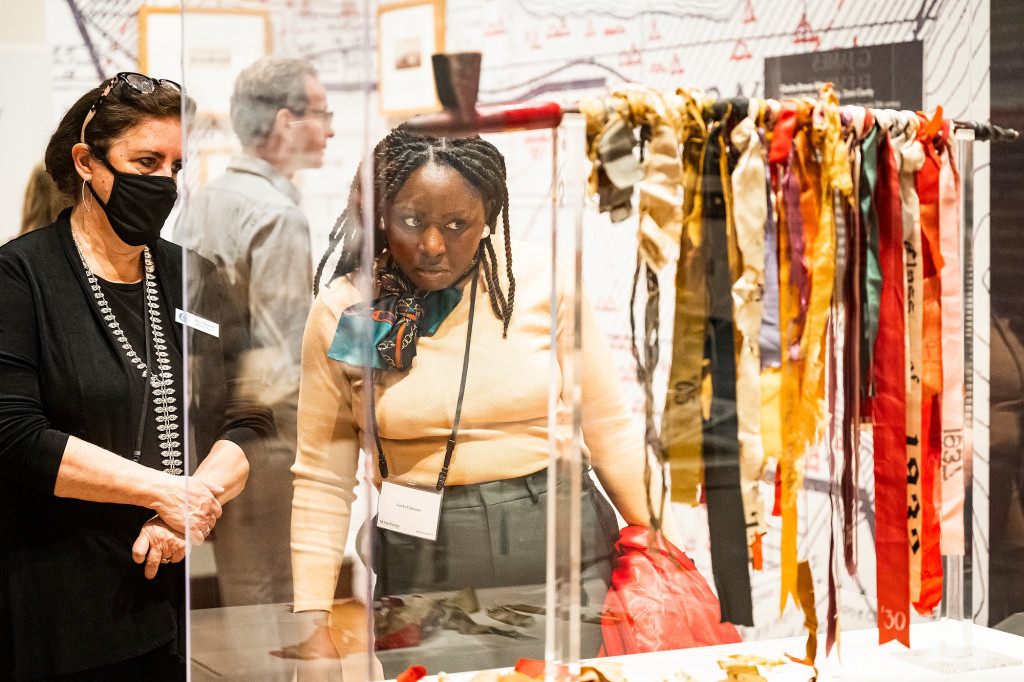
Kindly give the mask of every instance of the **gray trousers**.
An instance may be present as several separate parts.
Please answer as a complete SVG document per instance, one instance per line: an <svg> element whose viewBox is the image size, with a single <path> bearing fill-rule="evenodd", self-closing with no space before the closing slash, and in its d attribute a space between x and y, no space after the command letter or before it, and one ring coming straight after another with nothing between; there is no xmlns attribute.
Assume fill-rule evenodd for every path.
<svg viewBox="0 0 1024 682"><path fill-rule="evenodd" d="M433 542L376 527L374 518L375 539L372 565L377 575L375 596L458 590L466 587L481 588L544 584L546 575L547 469L518 478L445 488L437 540ZM597 578L609 585L618 527L612 506L597 489L589 475L584 474L581 500L582 572L584 581Z"/></svg>

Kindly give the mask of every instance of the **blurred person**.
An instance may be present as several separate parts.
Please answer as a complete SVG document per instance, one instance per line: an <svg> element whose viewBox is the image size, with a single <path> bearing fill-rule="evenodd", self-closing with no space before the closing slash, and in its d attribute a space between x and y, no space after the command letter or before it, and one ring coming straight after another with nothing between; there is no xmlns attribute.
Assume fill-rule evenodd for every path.
<svg viewBox="0 0 1024 682"><path fill-rule="evenodd" d="M72 201L58 190L56 184L46 171L45 164L41 161L32 168L25 192L19 236L49 224L54 221L62 210L71 205Z"/></svg>
<svg viewBox="0 0 1024 682"><path fill-rule="evenodd" d="M991 317L990 374L992 378L989 400L990 412L990 439L989 452L990 468L989 501L989 570L990 594L1000 596L989 603L988 625L995 626L1018 613L1024 612L1024 501L1024 345L1021 341L1022 319L1020 315L1001 315L993 313ZM1015 626L1017 634L1021 634L1021 623Z"/></svg>
<svg viewBox="0 0 1024 682"><path fill-rule="evenodd" d="M182 97L189 117L196 107L176 83L133 73L119 73L83 95L66 113L48 143L45 168L72 203L53 223L0 246L0 533L0 680L185 680L185 553L212 532L223 506L244 487L248 469L244 447L273 427L268 413L232 400L225 367L231 315L212 264L158 237L175 200L181 160ZM189 310L191 325L203 320L221 323L220 336L179 325L179 310ZM183 392L183 343L188 343L190 365L203 369L189 377L189 393ZM183 277L197 283L187 304L182 301Z"/></svg>
<svg viewBox="0 0 1024 682"><path fill-rule="evenodd" d="M221 271L239 308L243 313L253 347L240 360L246 390L273 408L277 436L260 444L251 458L248 487L221 519L213 541L221 603L226 606L289 601L292 592L289 541L292 478L289 469L294 460L296 419L302 333L311 303L312 265L309 226L299 206L300 194L292 179L296 171L321 167L327 140L334 135L324 87L311 63L301 58L263 57L238 75L231 99L231 120L243 151L232 158L225 174L200 189L179 225L178 241L211 259Z"/></svg>

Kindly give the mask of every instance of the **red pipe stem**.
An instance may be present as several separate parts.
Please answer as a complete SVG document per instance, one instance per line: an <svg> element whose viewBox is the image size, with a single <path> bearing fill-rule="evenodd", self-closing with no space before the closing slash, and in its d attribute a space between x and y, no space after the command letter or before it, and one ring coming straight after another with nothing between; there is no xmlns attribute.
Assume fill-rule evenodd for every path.
<svg viewBox="0 0 1024 682"><path fill-rule="evenodd" d="M421 135L441 137L458 137L479 134L554 128L560 124L563 112L561 106L554 102L528 102L517 104L478 107L472 117L461 117L456 111L447 110L417 115L410 119L406 124L408 131Z"/></svg>

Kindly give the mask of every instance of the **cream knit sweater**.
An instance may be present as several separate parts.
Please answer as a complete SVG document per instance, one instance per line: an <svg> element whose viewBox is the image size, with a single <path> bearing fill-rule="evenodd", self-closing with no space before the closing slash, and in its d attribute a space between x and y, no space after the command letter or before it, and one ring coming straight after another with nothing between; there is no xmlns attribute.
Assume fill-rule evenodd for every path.
<svg viewBox="0 0 1024 682"><path fill-rule="evenodd" d="M550 342L551 271L548 251L528 244L513 243L513 260L517 287L508 338L502 339L502 325L492 312L483 276L479 282L466 390L455 452L446 485L459 485L524 476L549 465L548 388L558 391L559 424L570 424L569 398L562 388L569 383L569 340L572 318L572 289L560 285L557 299L558 369L552 373ZM306 327L303 344L292 523L292 552L296 610L330 609L345 546L360 461L359 450L364 428L364 370L326 357L342 310L362 299L354 275L335 279L315 300ZM408 373L384 372L375 387L379 430L390 473L428 485L436 484L455 412L464 353L469 307L469 281L462 300L433 336L418 338L417 354ZM615 507L628 523L646 524L648 517L643 482L643 433L627 406L610 350L585 297L582 318L582 426L585 452ZM375 446L370 445L376 486L380 485ZM501 246L496 244L500 271L504 273Z"/></svg>

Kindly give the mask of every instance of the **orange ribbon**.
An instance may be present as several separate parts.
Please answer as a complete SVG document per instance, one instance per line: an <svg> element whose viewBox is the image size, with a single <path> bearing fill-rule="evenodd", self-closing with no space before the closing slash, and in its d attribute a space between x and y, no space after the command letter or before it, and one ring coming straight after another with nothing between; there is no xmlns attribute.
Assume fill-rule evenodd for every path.
<svg viewBox="0 0 1024 682"><path fill-rule="evenodd" d="M923 288L922 328L921 467L921 562L919 598L912 604L919 613L930 615L942 599L942 568L940 542L939 511L940 507L939 470L941 463L941 396L943 387L941 290L940 273L944 264L941 249L939 222L939 179L941 164L936 144L944 145L942 130L942 110L940 106L930 121L919 113L923 126L917 136L925 151L924 163L916 177L916 188L920 206Z"/></svg>

